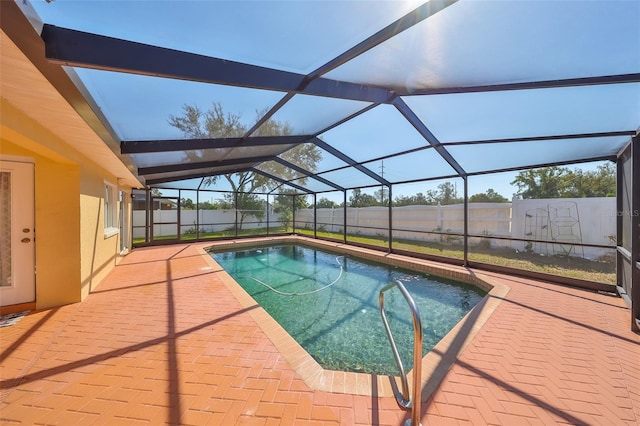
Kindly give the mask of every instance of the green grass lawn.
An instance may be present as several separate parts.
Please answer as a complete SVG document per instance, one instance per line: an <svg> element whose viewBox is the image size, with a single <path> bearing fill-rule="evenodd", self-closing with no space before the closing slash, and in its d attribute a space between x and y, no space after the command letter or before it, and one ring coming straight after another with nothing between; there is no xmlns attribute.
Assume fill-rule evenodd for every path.
<svg viewBox="0 0 640 426"><path fill-rule="evenodd" d="M229 229L221 231L199 233L199 239L210 239L236 237L235 229ZM267 235L267 228L260 228L258 229L239 229L237 235L238 236L263 236ZM198 236L194 233L189 233L180 235L180 241L195 241ZM269 230L269 234L276 234L288 232L286 227L271 227ZM177 240L177 235L166 235L164 236L154 237L154 241ZM142 244L145 242L145 238L133 238L133 244Z"/></svg>
<svg viewBox="0 0 640 426"><path fill-rule="evenodd" d="M468 255L469 260L479 262L519 269L575 278L609 284L616 284L616 270L615 259L588 260L577 257L569 257L560 255L550 256L544 256L533 253L519 252L509 248L493 248L482 246L470 246ZM463 244L449 244L436 242L394 239L393 248L397 250L434 255L458 259L463 259ZM368 236L348 234L346 241L350 242L384 248L388 248L388 240L380 236ZM201 233L199 239L211 239L236 237L235 229L224 231ZM266 228L262 229L246 229L238 230L237 236L266 236ZM323 231L317 231L317 236L322 239L343 240L343 234ZM269 228L269 234L276 234L290 232L289 228L283 227ZM181 235L180 241L196 241L196 234ZM298 234L313 236L313 230L305 229L295 229ZM177 238L173 236L156 237L155 240L171 240ZM134 239L134 244L144 243L144 239Z"/></svg>
<svg viewBox="0 0 640 426"><path fill-rule="evenodd" d="M518 252L512 249L504 248L492 248L473 246L469 248L469 260L484 263L581 279L610 284L616 284L616 268L614 259L590 260L577 257L569 257L560 255L550 256L544 256L534 253ZM428 241L422 242L411 240L393 239L393 249L459 259L463 259L464 253L462 244L448 244ZM382 237L355 235L347 235L348 242L352 242L381 247L388 247L388 240ZM342 234L317 231L317 237L343 240ZM297 230L296 232L307 235L314 235L312 230Z"/></svg>

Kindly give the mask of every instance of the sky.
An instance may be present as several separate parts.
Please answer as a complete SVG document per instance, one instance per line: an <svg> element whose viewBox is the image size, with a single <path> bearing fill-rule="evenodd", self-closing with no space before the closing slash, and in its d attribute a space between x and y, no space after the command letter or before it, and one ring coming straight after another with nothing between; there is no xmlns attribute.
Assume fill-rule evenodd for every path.
<svg viewBox="0 0 640 426"><path fill-rule="evenodd" d="M637 73L640 56L640 2L634 1L461 1L329 73L325 77L358 83L381 84L412 90L423 88L475 85ZM416 7L416 1L173 1L27 0L45 23L302 74L307 74ZM638 129L640 122L640 83L516 91L401 97L440 142L449 142ZM183 105L194 105L204 110L219 101L227 112L239 115L249 128L260 112L272 107L285 93L84 69L75 69L121 140L172 139L184 136L167 122L172 115L180 115ZM467 172L614 154L629 138L467 146L447 148ZM359 162L427 144L392 105L381 105L319 137ZM369 105L363 102L297 95L273 117L291 124L297 134L313 133ZM384 162L385 178L397 181L453 174L452 168L432 149ZM516 173L472 178L471 194L492 188L509 199L516 190L509 185ZM339 185L364 184L369 180L356 173L342 177ZM318 166L319 172L335 166L336 160L329 155ZM368 164L371 171L382 172L381 161Z"/></svg>

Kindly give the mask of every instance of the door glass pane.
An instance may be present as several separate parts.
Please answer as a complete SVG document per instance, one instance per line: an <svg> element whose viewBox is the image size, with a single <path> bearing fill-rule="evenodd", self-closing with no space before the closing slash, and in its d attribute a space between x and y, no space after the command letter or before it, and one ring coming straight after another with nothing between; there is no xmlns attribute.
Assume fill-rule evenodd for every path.
<svg viewBox="0 0 640 426"><path fill-rule="evenodd" d="M128 248L129 218L129 209L128 194L123 191L119 191L120 210L119 214L120 232L120 249L122 253Z"/></svg>
<svg viewBox="0 0 640 426"><path fill-rule="evenodd" d="M0 172L0 286L10 286L12 273L11 268L11 205L11 174L8 172Z"/></svg>

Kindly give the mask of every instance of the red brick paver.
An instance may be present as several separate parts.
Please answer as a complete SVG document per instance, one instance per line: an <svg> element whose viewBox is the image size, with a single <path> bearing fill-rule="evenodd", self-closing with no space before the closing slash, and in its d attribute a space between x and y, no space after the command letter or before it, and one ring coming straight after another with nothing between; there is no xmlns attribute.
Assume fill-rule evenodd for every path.
<svg viewBox="0 0 640 426"><path fill-rule="evenodd" d="M292 425L400 425L409 417L390 398L337 394L309 389L250 315L256 307L241 305L197 251L195 244L133 250L84 302L31 314L17 324L0 329L0 424L77 424ZM477 334L459 355L430 399L422 404L422 425L461 424L595 424L632 425L640 423L640 336L629 331L629 312L619 298L526 279L477 272L512 288Z"/></svg>

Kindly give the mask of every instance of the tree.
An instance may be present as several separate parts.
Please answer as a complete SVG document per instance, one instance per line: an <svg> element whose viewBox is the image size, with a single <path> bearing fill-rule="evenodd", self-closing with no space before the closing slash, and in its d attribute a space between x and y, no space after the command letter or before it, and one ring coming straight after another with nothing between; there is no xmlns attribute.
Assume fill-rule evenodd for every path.
<svg viewBox="0 0 640 426"><path fill-rule="evenodd" d="M374 192L374 196L378 202L378 205L384 206L388 206L389 200L389 192L387 187L382 185L381 189L377 190Z"/></svg>
<svg viewBox="0 0 640 426"><path fill-rule="evenodd" d="M500 203L504 203L509 202L509 200L496 192L494 189L490 188L484 193L475 194L469 197L469 202L481 202Z"/></svg>
<svg viewBox="0 0 640 426"><path fill-rule="evenodd" d="M575 169L574 172L575 177L574 184L575 189L573 193L572 197L616 197L616 171L613 163L605 163L600 165L593 171L584 171L580 169Z"/></svg>
<svg viewBox="0 0 640 426"><path fill-rule="evenodd" d="M197 208L196 207L193 201L189 198L185 199L186 198L181 198L180 201L180 205L181 209L188 210L194 210Z"/></svg>
<svg viewBox="0 0 640 426"><path fill-rule="evenodd" d="M295 190L284 190L274 198L274 212L279 214L279 218L280 222L284 223L287 231L290 228L293 222L293 212L294 204L296 210L308 208L309 206L306 196L294 195L296 194Z"/></svg>
<svg viewBox="0 0 640 426"><path fill-rule="evenodd" d="M457 196L457 186L450 182L443 182L437 186L437 190L427 190L425 196L428 205L446 205L462 203L463 199Z"/></svg>
<svg viewBox="0 0 640 426"><path fill-rule="evenodd" d="M203 210L216 210L218 209L218 205L215 204L208 201L205 201L198 204L198 209Z"/></svg>
<svg viewBox="0 0 640 426"><path fill-rule="evenodd" d="M566 188L569 181L568 177L570 170L565 167L552 166L543 168L526 170L519 172L510 185L516 185L518 189L517 195L525 199L554 198L562 197L562 194L566 192Z"/></svg>
<svg viewBox="0 0 640 426"><path fill-rule="evenodd" d="M428 205L430 204L425 195L419 192L414 195L408 196L397 196L394 198L393 205L397 207L403 206L414 205Z"/></svg>
<svg viewBox="0 0 640 426"><path fill-rule="evenodd" d="M240 137L246 135L248 130L242 122L240 115L225 112L220 102L214 102L209 110L203 111L196 106L183 105L182 115L177 116L171 115L168 124L182 131L187 138L211 138ZM243 194L252 194L256 191L261 190L273 189L276 185L273 181L261 174L251 171L221 175L230 185L234 193ZM313 144L300 144L282 153L280 157L312 172L316 172L316 164L322 159L322 152ZM307 177L274 161L261 163L260 170L286 180L300 178L296 183L304 184ZM267 136L288 135L292 133L293 129L288 123L269 119L256 130L251 136ZM242 211L249 210L256 210L259 198L254 195L239 195L236 208ZM205 153L201 151L185 151L185 161L197 163L203 161ZM204 186L210 186L216 183L220 175L207 176L203 182ZM263 117L266 111L257 112L258 118ZM241 214L240 227L245 215Z"/></svg>
<svg viewBox="0 0 640 426"><path fill-rule="evenodd" d="M436 190L431 189L426 191L425 194L419 192L414 195L408 196L397 196L394 198L393 205L397 207L411 205L446 205L462 203L463 199L457 196L457 189L456 185L450 182L443 182L437 186Z"/></svg>
<svg viewBox="0 0 640 426"><path fill-rule="evenodd" d="M378 199L376 197L369 194L363 194L359 188L357 188L352 190L352 192L349 198L349 207L364 207L375 206L379 205Z"/></svg>
<svg viewBox="0 0 640 426"><path fill-rule="evenodd" d="M339 204L325 197L323 197L318 200L317 199L316 206L318 208L338 208Z"/></svg>
<svg viewBox="0 0 640 426"><path fill-rule="evenodd" d="M463 202L463 199L457 196L457 186L450 182L445 182L438 185L437 197L437 201L442 205L457 204Z"/></svg>
<svg viewBox="0 0 640 426"><path fill-rule="evenodd" d="M243 223L247 217L252 216L261 221L264 217L266 213L266 201L262 199L256 194L242 192L234 193L224 193L223 198L218 200L215 207L224 210L232 210L236 209L236 200L237 198L238 225L238 229L242 229Z"/></svg>
<svg viewBox="0 0 640 426"><path fill-rule="evenodd" d="M225 193L222 200L218 201L218 205L225 210L233 210L236 203L236 198L237 196L238 229L242 229L244 222L247 217L252 216L261 221L266 216L266 201L255 194L243 192Z"/></svg>
<svg viewBox="0 0 640 426"><path fill-rule="evenodd" d="M611 164L606 163L599 166L593 171L584 171L580 169L571 170L566 167L553 166L543 168L520 171L510 184L518 186L518 195L525 199L556 198L571 198L616 196L616 171Z"/></svg>

